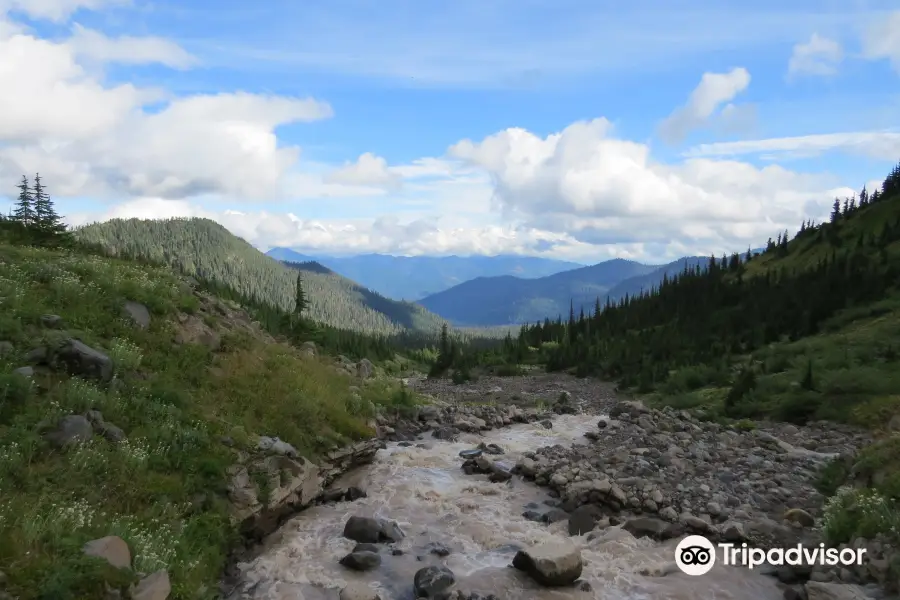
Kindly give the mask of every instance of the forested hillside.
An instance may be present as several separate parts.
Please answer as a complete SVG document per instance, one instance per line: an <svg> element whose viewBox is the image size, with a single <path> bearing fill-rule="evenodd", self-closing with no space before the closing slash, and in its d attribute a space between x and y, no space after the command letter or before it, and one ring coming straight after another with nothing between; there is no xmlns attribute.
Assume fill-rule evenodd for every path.
<svg viewBox="0 0 900 600"><path fill-rule="evenodd" d="M706 265L688 265L674 277L665 277L658 288L602 305L600 301L586 314L572 312L567 320L547 321L523 328L518 337L505 342L509 359L545 361L550 369L570 369L615 380L642 393L656 392L665 396L668 403L705 406L734 417L774 416L799 421L811 418L880 419L888 404L900 406L900 376L896 375L900 330L900 166L887 177L882 190L870 194L863 189L859 197L836 202L829 223L803 223L792 240L787 231L770 241L763 253L709 258Z"/></svg>
<svg viewBox="0 0 900 600"><path fill-rule="evenodd" d="M386 299L314 263L287 266L261 253L251 245L211 220L193 218L160 220L119 219L89 225L78 229L75 234L80 241L100 245L115 255L140 257L155 262L172 265L187 274L231 289L243 296L288 312L293 311L298 269L303 271L303 285L309 299L307 318L335 327L372 334L393 335L408 330L438 332L444 320L417 305Z"/></svg>

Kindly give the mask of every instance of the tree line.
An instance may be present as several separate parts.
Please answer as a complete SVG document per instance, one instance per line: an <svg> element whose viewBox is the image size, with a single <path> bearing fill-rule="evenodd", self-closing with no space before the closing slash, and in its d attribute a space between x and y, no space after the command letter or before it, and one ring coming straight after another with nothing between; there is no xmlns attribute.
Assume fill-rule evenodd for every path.
<svg viewBox="0 0 900 600"><path fill-rule="evenodd" d="M836 202L828 223L804 222L792 240L787 231L768 241L765 251L710 258L707 265L686 266L680 274L664 277L658 286L614 301L597 298L592 312L570 310L568 316L522 326L517 336L507 336L500 348L484 352L448 352L440 367L466 370L477 364L504 362L510 366L530 359L545 363L550 370L570 369L580 376L592 375L619 381L621 386L647 392L656 389L679 367L707 364L709 377L730 385L732 360L777 340L794 340L817 333L824 321L843 308L871 303L886 296L900 280L900 260L888 247L900 240L900 164L887 177L881 189L869 194L864 188L858 197Z"/></svg>
<svg viewBox="0 0 900 600"><path fill-rule="evenodd" d="M59 245L69 241L68 230L62 218L56 211L55 205L38 172L31 183L25 174L17 186L18 192L14 205L8 215L0 215L0 228L6 237L18 242L45 245Z"/></svg>

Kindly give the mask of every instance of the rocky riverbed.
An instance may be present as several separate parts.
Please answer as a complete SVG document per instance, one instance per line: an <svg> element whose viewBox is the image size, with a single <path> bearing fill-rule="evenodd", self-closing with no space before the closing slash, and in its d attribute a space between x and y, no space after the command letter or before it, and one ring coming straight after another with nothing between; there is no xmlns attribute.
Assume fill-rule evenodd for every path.
<svg viewBox="0 0 900 600"><path fill-rule="evenodd" d="M711 539L767 547L819 544L817 525L824 501L812 486L817 470L834 455L851 452L868 441L866 434L827 423L800 428L782 424L761 424L754 430L740 430L700 421L685 412L652 409L617 397L611 385L556 375L489 379L460 387L441 382L410 381L409 386L433 396L434 403L411 414L381 417L377 426L385 447L375 455L373 464L337 480L314 507L289 520L256 557L240 564L230 598L330 600L402 600L418 598L593 598L724 598L754 600L805 598L812 600L882 597L888 587L886 555L893 550L875 541L865 541L867 562L859 567L770 568L716 567L705 577L688 577L674 567L674 544L686 534L701 534Z"/></svg>

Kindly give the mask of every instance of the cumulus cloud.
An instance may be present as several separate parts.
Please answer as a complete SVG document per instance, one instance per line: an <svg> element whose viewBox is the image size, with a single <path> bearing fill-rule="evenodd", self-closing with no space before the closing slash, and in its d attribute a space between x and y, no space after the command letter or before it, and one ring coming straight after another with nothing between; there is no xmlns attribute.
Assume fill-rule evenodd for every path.
<svg viewBox="0 0 900 600"><path fill-rule="evenodd" d="M719 107L732 100L749 86L750 80L750 74L745 68L737 67L726 73L704 73L698 86L692 91L686 104L676 110L660 124L660 134L667 142L679 142L691 131L707 123L714 115Z"/></svg>
<svg viewBox="0 0 900 600"><path fill-rule="evenodd" d="M837 41L826 38L814 33L806 43L799 43L794 46L788 65L788 77L796 77L805 75L814 76L827 76L835 74L839 64L843 58L843 51L841 46Z"/></svg>
<svg viewBox="0 0 900 600"><path fill-rule="evenodd" d="M326 182L362 186L372 186L393 189L400 188L403 179L389 168L385 159L372 153L363 153L355 162L348 162L341 167L333 171L326 176Z"/></svg>
<svg viewBox="0 0 900 600"><path fill-rule="evenodd" d="M75 55L105 63L112 62L127 64L144 64L157 63L179 69L185 69L198 64L197 59L173 42L159 37L144 37L122 36L115 38L108 37L101 33L76 24L73 29L73 33L68 43L72 48Z"/></svg>
<svg viewBox="0 0 900 600"><path fill-rule="evenodd" d="M176 51L176 46L155 39L123 38L110 41L83 30L68 41L53 42L21 32L12 32L0 41L0 178L18 177L21 173L40 171L73 194L148 196L182 198L203 193L218 193L252 199L281 194L284 174L298 161L300 148L279 146L274 130L278 125L329 118L333 111L327 103L311 98L279 97L238 92L170 98L160 90L142 89L130 84L110 85L88 71L78 62L79 54L86 51L106 60L181 62L186 55ZM144 109L148 103L164 100L166 104L151 112ZM85 44L85 36L93 41Z"/></svg>
<svg viewBox="0 0 900 600"><path fill-rule="evenodd" d="M509 129L478 141L464 140L450 148L450 155L487 170L494 182L494 193L507 215L551 231L566 232L581 241L594 244L623 243L663 243L672 239L693 240L694 245L732 249L755 243L784 228L795 229L804 218L824 216L833 195L846 191L818 175L798 173L776 166L759 167L736 161L692 158L675 165L654 161L646 145L613 137L610 123L604 119L574 123L562 131L543 138L522 129Z"/></svg>
<svg viewBox="0 0 900 600"><path fill-rule="evenodd" d="M900 10L894 12L886 18L873 22L866 30L862 39L862 49L865 57L873 60L886 59L890 61L895 70L900 74Z"/></svg>

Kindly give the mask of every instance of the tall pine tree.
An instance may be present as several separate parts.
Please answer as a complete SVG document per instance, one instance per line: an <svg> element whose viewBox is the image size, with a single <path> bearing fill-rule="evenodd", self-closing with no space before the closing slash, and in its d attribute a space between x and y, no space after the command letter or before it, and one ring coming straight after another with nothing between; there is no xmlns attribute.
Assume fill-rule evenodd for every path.
<svg viewBox="0 0 900 600"><path fill-rule="evenodd" d="M65 226L62 222L61 217L56 213L54 205L42 182L39 174L35 175L32 195L33 199L34 217L34 223L40 234L49 237L53 237L65 233Z"/></svg>
<svg viewBox="0 0 900 600"><path fill-rule="evenodd" d="M35 220L35 213L33 196L28 182L27 177L23 176L21 183L18 185L19 193L13 213L14 220L27 227L32 225Z"/></svg>

